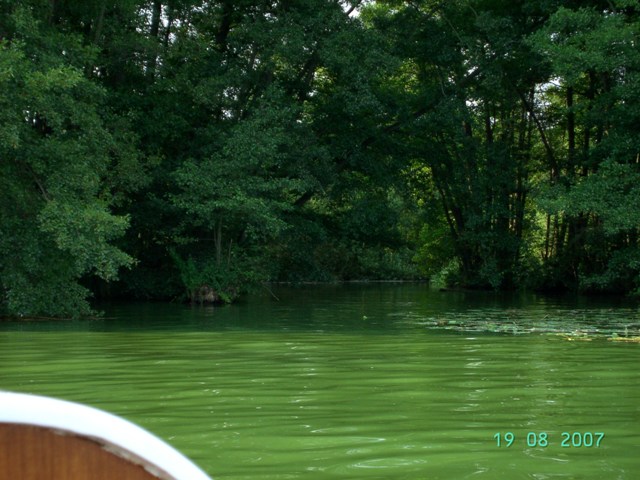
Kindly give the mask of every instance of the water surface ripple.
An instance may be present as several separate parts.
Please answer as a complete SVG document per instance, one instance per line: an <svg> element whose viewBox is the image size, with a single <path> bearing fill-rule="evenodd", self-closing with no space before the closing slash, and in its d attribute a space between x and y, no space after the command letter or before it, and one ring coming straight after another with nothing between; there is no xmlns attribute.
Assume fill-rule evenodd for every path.
<svg viewBox="0 0 640 480"><path fill-rule="evenodd" d="M314 478L375 479L634 479L640 469L638 457L640 408L640 345L612 342L603 337L589 342L568 341L564 337L534 332L523 335L429 328L428 318L459 319L470 299L445 302L433 292L425 293L418 287L376 286L300 294L298 290L279 292L280 302L261 297L245 304L221 309L194 309L177 305L141 305L109 307L106 319L95 322L0 323L0 388L55 396L90 404L129 418L176 446L217 479L253 480ZM575 311L575 304L542 305L538 300L512 300L503 305L492 299L483 311L480 299L473 298L474 317L481 318L514 308L521 316L541 322L548 311ZM600 447L561 447L562 432L605 432ZM612 306L610 323L632 323L638 315L634 305ZM549 446L527 446L527 433L547 433ZM511 447L497 447L494 434L512 432L517 436ZM603 306L578 305L582 312L602 311Z"/></svg>

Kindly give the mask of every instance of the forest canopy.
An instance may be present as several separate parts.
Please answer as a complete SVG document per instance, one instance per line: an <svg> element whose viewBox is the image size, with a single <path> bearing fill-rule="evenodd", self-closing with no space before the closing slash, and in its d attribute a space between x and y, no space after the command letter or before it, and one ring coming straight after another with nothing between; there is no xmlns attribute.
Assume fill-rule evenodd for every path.
<svg viewBox="0 0 640 480"><path fill-rule="evenodd" d="M269 281L334 281L356 279L427 279L442 285L475 288L640 293L640 3L636 0L532 0L382 1L294 0L268 1L126 0L0 0L0 305L9 316L75 316L89 314L91 297L230 302L252 286Z"/></svg>

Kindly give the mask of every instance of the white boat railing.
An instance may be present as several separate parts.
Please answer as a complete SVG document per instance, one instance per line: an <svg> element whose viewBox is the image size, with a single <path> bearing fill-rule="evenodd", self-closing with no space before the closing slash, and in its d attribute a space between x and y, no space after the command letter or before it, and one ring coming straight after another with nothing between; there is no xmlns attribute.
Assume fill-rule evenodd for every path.
<svg viewBox="0 0 640 480"><path fill-rule="evenodd" d="M35 427L54 432L60 436L75 436L90 440L96 447L106 451L118 458L139 465L154 478L173 480L212 480L190 460L174 448L146 430L122 418L98 409L77 403L46 397L27 394L0 391L0 428L4 425L8 432L16 432L16 425ZM3 436L0 431L0 449L10 447L11 433L7 433ZM45 473L42 478L50 478Z"/></svg>

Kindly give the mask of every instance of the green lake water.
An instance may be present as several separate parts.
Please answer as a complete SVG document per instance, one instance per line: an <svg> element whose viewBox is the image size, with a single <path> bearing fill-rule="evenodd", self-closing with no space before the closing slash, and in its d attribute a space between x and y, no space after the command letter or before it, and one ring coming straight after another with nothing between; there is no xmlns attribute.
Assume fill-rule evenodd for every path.
<svg viewBox="0 0 640 480"><path fill-rule="evenodd" d="M422 285L371 284L291 288L279 287L254 294L235 306L210 308L170 304L105 305L105 319L78 321L0 322L0 389L48 395L89 404L122 416L157 434L195 461L215 479L511 479L636 479L640 470L640 343L614 341L640 335L640 312L636 303L623 300L435 292ZM605 433L598 446L561 446L564 431L576 442L599 438L585 434ZM497 447L495 433L514 433L513 445ZM527 445L538 441L547 434L547 446Z"/></svg>

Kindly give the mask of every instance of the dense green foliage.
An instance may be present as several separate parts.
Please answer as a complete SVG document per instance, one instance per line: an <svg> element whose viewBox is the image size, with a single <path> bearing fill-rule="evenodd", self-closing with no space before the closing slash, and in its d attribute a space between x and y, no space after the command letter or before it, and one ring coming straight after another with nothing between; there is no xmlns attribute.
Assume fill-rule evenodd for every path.
<svg viewBox="0 0 640 480"><path fill-rule="evenodd" d="M271 2L180 0L0 1L0 301L9 314L72 316L89 312L89 292L138 298L188 298L199 301L231 301L250 286L269 280L303 281L421 277L465 287L574 289L639 293L640 289L640 133L640 6L633 0L590 1L468 0L451 2L382 0L373 2L309 0Z"/></svg>

